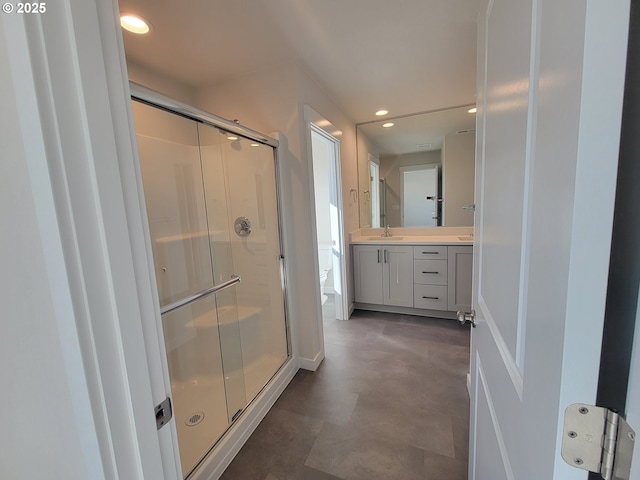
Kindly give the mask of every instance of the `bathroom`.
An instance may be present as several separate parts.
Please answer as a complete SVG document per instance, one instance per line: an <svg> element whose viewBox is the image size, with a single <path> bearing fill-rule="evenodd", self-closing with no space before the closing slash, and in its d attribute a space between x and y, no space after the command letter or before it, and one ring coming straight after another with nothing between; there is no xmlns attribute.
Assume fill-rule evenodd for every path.
<svg viewBox="0 0 640 480"><path fill-rule="evenodd" d="M298 367L304 372L326 369L335 353L335 342L326 342L326 335L336 334L324 329L321 320L323 294L331 293L321 291L321 264L328 266L318 256L316 229L312 223L314 200L310 168L311 144L309 138L314 126L339 140L340 171L342 180L341 203L344 228L339 254L345 258L340 267L348 271L346 280L347 314L353 306L361 313L367 305L378 304L378 299L356 300L357 282L362 286L363 275L358 281L354 278L356 258L351 258L355 248L376 246L371 256L363 255L359 263L370 257L386 264L388 255L396 262L401 256L398 243L431 231L410 231L394 225L386 233L384 228L370 228L368 214L376 209L366 206L372 197L371 183L368 168L361 168L369 158L361 162L358 141L361 137L357 125L373 121L374 109L358 111L356 107L347 115L341 110L347 103L335 98L317 80L318 72L309 66L287 60L283 54L285 47L284 37L290 36L304 42L304 32L312 32L312 45L330 50L328 38L313 24L323 11L305 24L297 21L305 15L290 4L270 13L258 5L255 12L244 11L241 5L219 5L218 15L201 15L184 24L179 12L167 11L169 19L150 18L152 33L158 37L174 21L179 29L189 27L198 32L219 32L223 39L206 47L220 54L222 69L230 75L219 77L215 82L187 83L184 78L198 78L198 69L207 64L194 52L178 55L177 64L167 68L184 79L173 78L170 71L163 71L162 61L169 53L190 51L176 44L180 35L172 35L172 41L166 41L159 48L137 49L125 36L125 46L129 58L126 67L122 55L122 33L114 28L117 8L107 2L89 2L66 9L53 9L42 20L42 30L37 22L27 24L26 30L6 17L2 21L13 27L6 36L11 40L9 52L27 52L31 62L12 62L8 73L27 71L26 78L35 79L35 84L17 82L16 77L10 78L8 96L15 95L21 121L34 115L36 108L25 108L28 90L36 90L40 115L50 117L51 122L40 122L41 126L53 125L61 128L36 130L30 141L22 145L32 162L28 164L33 179L51 176L51 189L47 182L40 182L35 197L39 223L25 224L24 229L47 234L45 276L46 285L55 285L55 325L58 330L32 328L29 349L19 342L7 346L6 354L25 361L15 363L15 372L7 372L10 386L16 381L30 396L19 394L18 398L41 398L28 381L32 367L48 371L62 365L62 374L52 375L50 383L44 382L39 386L49 391L49 406L64 419L74 419L57 428L60 438L51 437L45 410L38 408L31 409L34 424L41 425L42 435L34 435L34 445L47 444L51 452L36 452L43 462L22 462L24 471L38 471L37 463L50 466L52 472L64 472L63 458L76 467L76 478L91 477L90 471L105 471L104 477L113 477L116 469L123 472L138 472L138 477L159 478L173 472L178 476L185 476L180 467L176 426L169 419L172 410L163 400L172 394L171 377L177 378L186 371L174 367L184 361L201 365L201 359L189 358L193 352L181 352L180 348L202 332L204 338L231 336L241 346L252 338L243 338L242 325L254 327L255 314L252 295L245 295L241 288L247 287L254 293L256 288L251 277L252 265L244 270L242 263L246 258L233 250L249 251L254 247L252 243L269 230L274 250L264 257L280 265L269 283L274 295L280 290L281 299L272 302L271 294L259 295L261 302L266 298L284 312L285 321L279 323L278 352L274 357L283 362L271 378L268 389L259 390L260 382L236 382L245 389L244 406L234 410L232 399L235 370L225 371L225 367L240 359L249 367L253 362L236 350L229 357L223 352L213 352L215 357L224 356L222 377L230 383L223 388L228 392L226 422L231 425L210 456L214 461L200 466L210 470L202 475L214 478L223 472L215 470L215 464L224 465L229 463L247 437L294 376ZM116 100L134 92L141 104L145 93L125 82L127 76L135 83L163 93L170 101L212 112L220 118L196 111L178 118L203 116L195 127L194 139L185 143L193 159L193 166L173 175L200 186L199 200L179 189L168 191L159 178L160 198L169 202L175 200L178 206L196 205L207 214L197 219L187 215L184 222L176 223L189 228L180 240L184 243L177 249L172 229L156 234L153 229L167 222L168 218L154 213L153 202L138 198L147 173L139 171L138 154L126 146L137 145L132 141L133 121L130 104L124 105ZM162 338L162 327L154 323L163 315L172 315L179 311L171 295L172 287L184 288L184 278L204 275L206 284L229 289L215 291L217 321L212 324L196 315L189 320L183 318L165 328L177 327L175 342L153 343ZM263 147L271 149L269 157L270 171L258 172L238 181L231 170L236 163L229 161L238 152ZM192 258L198 252L209 257L209 263L223 269L197 272L187 262L183 280L175 282L171 278L169 290L162 287L162 275L180 270L172 260L177 250ZM246 201L251 207L238 212L233 210L239 200L233 198L234 194L248 185L247 191L267 195L274 207L268 215L277 215L278 221L270 227L253 218L267 215L266 209L260 214L260 206L268 207L268 202L254 197ZM251 31L275 41L258 45L237 34L239 28L224 21L213 24L212 19L227 19L249 13L246 24ZM448 232L447 247L470 246L471 227L445 227L439 232ZM470 106L473 102L473 78L467 78L466 94L440 99L448 106L459 105ZM207 185L207 155L219 158L223 174L214 175L218 187ZM34 175L41 172L34 150L44 145L50 164L44 176ZM465 35L470 42L465 63L473 73L475 62L475 31ZM241 44L256 48L261 59L249 65L242 58ZM80 152L92 159L91 168L75 168L71 161ZM386 209L381 207L381 214L402 211L402 204L392 199ZM2 464L12 472L20 472L18 463L4 456ZM222 144L207 141L204 127L211 127L214 138L224 137ZM9 420L6 438L17 439L22 437ZM67 390L54 388L56 379L71 391L72 409L65 397ZM221 329L229 312L235 317L232 330ZM151 104L161 104L163 100L153 94L142 103L151 108ZM218 217L212 202L224 203L226 216ZM335 59L323 64L314 60L317 69L330 71ZM565 220L559 225L568 225L562 211L549 210L550 214ZM178 141L153 153L160 156L176 146ZM476 21L474 12L465 18L472 31ZM6 126L26 133L25 122ZM60 152L60 168L52 168L56 152ZM274 27L279 22L293 27L293 32ZM15 180L16 194L25 183L16 175ZM149 405L156 405L155 422L151 421ZM386 180L392 178L383 170L381 154L380 177ZM79 125L73 136L67 135L69 125ZM188 382L201 382L198 376L184 375ZM592 234L585 242L596 242L602 235ZM16 403L11 411L24 412L27 404L21 407ZM351 56L342 66L358 66ZM591 303L599 301L599 294L585 297ZM53 35L53 30L74 33L67 36ZM352 88L349 96L357 101L358 89ZM382 99L377 99L376 108L388 107ZM178 110L182 107L176 103L162 110ZM182 288L188 296L203 285L199 284L192 290ZM45 305L34 302L31 308L44 310ZM199 421L197 408L188 420ZM247 392L252 391L250 397L258 391L258 396L252 401L247 399ZM32 269L32 263L22 261L24 270ZM446 202L446 176L443 176L443 193ZM415 288L423 284L414 279L409 283ZM372 82L385 71L369 75ZM170 133L180 135L181 128L171 128ZM9 265L13 266L21 259L16 255ZM436 106L423 108L418 111L438 110ZM165 262L153 263L152 254ZM32 191L34 183L21 190L25 192ZM527 355L537 355L535 349L527 349ZM472 387L479 378L472 375L470 379ZM209 237L208 245L202 246L201 239ZM428 214L438 216L437 209L430 209ZM45 343L46 336L60 341ZM176 355L167 355L166 348L176 351ZM82 20L99 29L86 28ZM25 422L26 431L31 431L31 422ZM135 317L143 318L143 322L130 322ZM562 295L563 291L555 289L551 294ZM27 321L21 328L26 329L33 324ZM111 134L116 142L104 141ZM154 68L144 64L145 59L154 64ZM277 143L276 158L271 143ZM501 353L509 355L508 344ZM26 205L16 205L17 209L26 210ZM151 175L163 176L151 168ZM404 310L404 314L416 314L413 310ZM103 44L102 56L96 47ZM31 259L35 264L39 259L35 254ZM447 84L453 84L453 77L448 77ZM351 325L350 320L336 325ZM517 381L517 366L512 372ZM47 81L55 88L47 90ZM65 140L55 146L58 137ZM236 140L229 139L234 134L240 137ZM31 359L20 352L30 352ZM37 340L40 349L32 348ZM459 34L465 30L461 28L453 33ZM212 416L206 411L205 421ZM360 76L360 85L367 86ZM146 250L141 244L157 251ZM237 233L249 233L244 238ZM379 45L378 53L386 48ZM140 116L135 113L137 126ZM394 113L403 109L393 107ZM238 49L230 46L238 42ZM56 99L50 103L42 99ZM34 284L32 288L39 288L41 284ZM16 292L12 285L8 292ZM179 395L174 398L179 406ZM153 134L144 136L153 140ZM148 210L140 209L145 203ZM462 205L472 207L468 201ZM239 64L245 67L234 70ZM263 25L261 20L271 20ZM82 315L84 305L87 315ZM401 50L390 48L393 53Z"/></svg>
<svg viewBox="0 0 640 480"><path fill-rule="evenodd" d="M206 425L212 410L183 399L184 381L202 383L201 375L185 372L185 362L191 362L190 370L200 371L193 353L188 353L192 330L180 331L176 325L192 326L197 320L171 318L177 313L162 314L183 475L205 475L218 465L229 439L240 433L249 416L240 414L265 395L260 392L272 375L275 383L286 384L288 360L294 356L300 369L316 370L324 359L326 342L332 336L332 321L349 319L355 309L379 309L360 301L357 273L357 236L372 225L371 213L365 212L373 202L367 184L363 180L364 164L373 144L390 192L397 188L389 165L399 163L413 169L427 153L445 169L439 174L466 194L464 204L473 204L473 133L468 138L464 166L458 165L452 155L454 139L432 141L434 147L407 160L388 160L389 154L369 124L356 126L302 61L271 62L252 69L233 59L248 55L240 47L222 49L218 63L193 65L193 54L178 56L159 53L193 49L194 44L214 41L195 31L178 41L175 36L182 22L199 22L195 13L178 12L179 6L167 7L167 13L140 2L120 1L121 14L138 14L150 23L150 33L139 35L122 30L133 99L152 105L161 97L160 106L170 110L173 101L231 120L238 126L269 134L279 142L273 172L261 177L259 193L268 186L278 192L273 198L242 198L256 189L250 161L239 166L243 156L266 148L250 147L256 138L212 121L216 130L198 123L193 139L167 137L188 128L170 122L185 122L134 100L133 104L147 208L162 312L180 298L193 295L211 285L211 274L171 297L163 298L162 292L180 290L171 273L182 269L172 268L163 256L169 247L179 254L176 263L193 261L199 249L205 252L207 228L212 247L207 262L213 265L213 285L240 276L242 281L225 292L228 297L217 302L231 308L235 322L226 322L218 304L220 347L216 347L223 363L213 369L224 372L227 395L239 389L227 365L242 365L244 384L216 425L199 450L192 445L196 429L212 430ZM260 295L260 285L250 286L255 270L244 257L242 245L261 236L258 206L274 214L273 250L254 265L269 264L269 257L283 255L282 270L275 269L269 285L287 285L279 297L272 291L270 305L283 308L276 318L260 307L253 327L241 312L251 310L245 291ZM216 13L226 18L220 37L233 24L266 24L260 29L277 29L283 19L271 18L281 10L255 5L216 7ZM251 389L247 361L252 336L266 320L282 331L278 340L274 335L271 347L261 347L267 356L256 362L265 367L265 358L273 358L273 365ZM467 112L473 100L469 95L461 113L445 113L429 120L443 131L472 130L475 124L474 115ZM440 220L437 235L468 235L472 230L472 212L463 218ZM172 229L170 219L184 208L182 198L187 191L201 199L198 222L188 216ZM202 179L194 174L175 176L186 167L169 160L179 143L194 157L190 169L198 173L197 151L200 147ZM233 221L243 217L250 222L254 230L244 238L233 232ZM457 307L432 310L417 309L410 313L451 318ZM471 248L467 238L464 255L466 291L470 291ZM192 76L221 80L194 88L186 82ZM475 43L471 32L460 39L456 56ZM392 231L399 232L392 200L389 194L389 215ZM394 120L400 133L407 119L421 120L420 114ZM275 31L263 40L280 45L280 32ZM467 170L466 184L448 171ZM454 205L453 187L445 194L441 187L440 199L449 194L447 205ZM222 325L240 325L238 331L222 333ZM475 14L470 10L458 23L472 22ZM301 241L305 230L316 238L316 242ZM204 461L207 445L219 445ZM185 238L172 247L165 239ZM209 166L215 157L219 176ZM470 297L460 308L470 309ZM211 148L222 148L218 154L209 153ZM381 21L385 9L375 13ZM413 291L413 283L400 288ZM408 225L430 225L419 221ZM199 205L193 198L186 204ZM272 333L273 327L260 327ZM368 112L366 119L377 118Z"/></svg>

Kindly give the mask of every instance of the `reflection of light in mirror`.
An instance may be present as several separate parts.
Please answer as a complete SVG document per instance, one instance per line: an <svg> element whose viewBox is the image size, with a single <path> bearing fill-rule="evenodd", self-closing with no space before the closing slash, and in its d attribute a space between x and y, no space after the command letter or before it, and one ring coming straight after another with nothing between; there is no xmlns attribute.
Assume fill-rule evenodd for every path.
<svg viewBox="0 0 640 480"><path fill-rule="evenodd" d="M394 126L394 123L390 122L383 124L382 127L387 128Z"/></svg>
<svg viewBox="0 0 640 480"><path fill-rule="evenodd" d="M228 135L227 138L229 140L234 141L238 140L238 137L234 135Z"/></svg>
<svg viewBox="0 0 640 480"><path fill-rule="evenodd" d="M390 112L387 110L382 109L382 110L377 111L375 114L377 116L381 116L386 115Z"/></svg>
<svg viewBox="0 0 640 480"><path fill-rule="evenodd" d="M469 108L468 113L475 113L477 112L477 108L475 107L474 107L470 109Z"/></svg>
<svg viewBox="0 0 640 480"><path fill-rule="evenodd" d="M258 147L261 145L258 143L251 143L250 146L253 147Z"/></svg>

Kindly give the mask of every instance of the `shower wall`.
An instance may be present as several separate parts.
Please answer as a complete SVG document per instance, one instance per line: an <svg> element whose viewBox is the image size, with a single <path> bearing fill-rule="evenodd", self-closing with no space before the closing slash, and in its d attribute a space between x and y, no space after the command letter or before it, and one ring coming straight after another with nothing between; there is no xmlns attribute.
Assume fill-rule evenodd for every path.
<svg viewBox="0 0 640 480"><path fill-rule="evenodd" d="M183 474L189 475L246 407L285 362L288 356L277 201L274 149L267 145L236 137L218 128L134 101L133 107L146 203L163 324ZM244 216L251 222L251 232L245 236L234 231L234 222ZM217 291L199 298L208 289Z"/></svg>

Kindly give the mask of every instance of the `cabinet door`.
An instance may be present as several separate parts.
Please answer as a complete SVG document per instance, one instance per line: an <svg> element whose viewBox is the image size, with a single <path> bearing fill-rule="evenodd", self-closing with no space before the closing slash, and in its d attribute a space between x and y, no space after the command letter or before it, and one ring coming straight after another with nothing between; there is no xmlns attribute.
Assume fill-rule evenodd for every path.
<svg viewBox="0 0 640 480"><path fill-rule="evenodd" d="M354 271L354 285L355 289L354 296L356 302L362 303L383 304L383 252L381 246L369 245L353 245Z"/></svg>
<svg viewBox="0 0 640 480"><path fill-rule="evenodd" d="M472 284L473 246L448 246L448 310L452 311L463 310L470 310L471 306Z"/></svg>
<svg viewBox="0 0 640 480"><path fill-rule="evenodd" d="M383 283L383 299L385 305L389 305L413 307L413 246L399 246L391 245L389 246L382 246L383 252L383 264L384 268Z"/></svg>

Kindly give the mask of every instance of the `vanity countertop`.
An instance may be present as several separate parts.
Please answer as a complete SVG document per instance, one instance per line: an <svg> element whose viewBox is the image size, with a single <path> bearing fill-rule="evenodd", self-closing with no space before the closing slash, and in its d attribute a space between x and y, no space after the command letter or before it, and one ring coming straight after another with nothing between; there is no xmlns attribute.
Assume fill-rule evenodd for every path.
<svg viewBox="0 0 640 480"><path fill-rule="evenodd" d="M358 236L351 239L351 244L379 244L402 245L473 245L473 239L468 235L431 235L427 236L413 235L396 235L389 237L383 237L371 235L367 236Z"/></svg>

